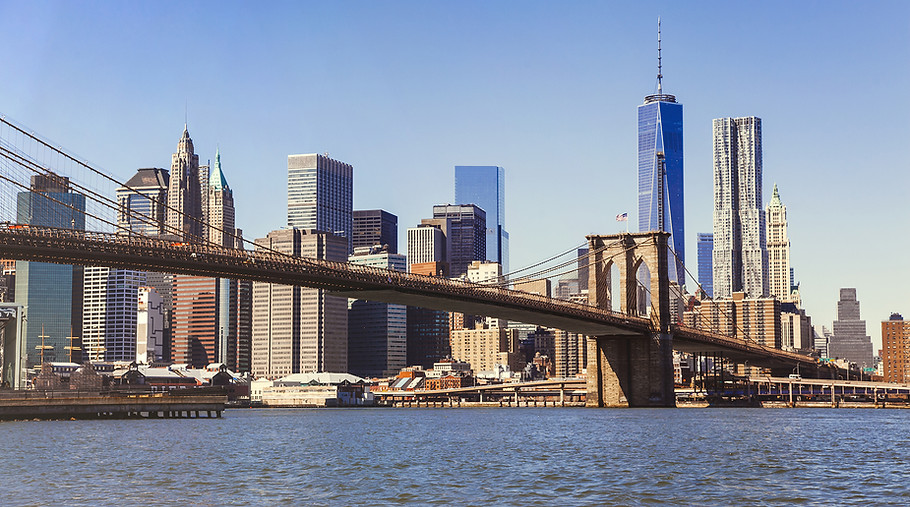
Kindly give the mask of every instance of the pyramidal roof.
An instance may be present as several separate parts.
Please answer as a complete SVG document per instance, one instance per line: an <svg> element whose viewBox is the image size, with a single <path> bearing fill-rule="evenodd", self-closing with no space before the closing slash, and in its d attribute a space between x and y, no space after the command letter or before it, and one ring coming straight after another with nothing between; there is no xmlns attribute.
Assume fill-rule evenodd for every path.
<svg viewBox="0 0 910 507"><path fill-rule="evenodd" d="M775 182L773 189L772 197L769 206L771 207L781 207L782 203L779 197L778 188Z"/></svg>
<svg viewBox="0 0 910 507"><path fill-rule="evenodd" d="M214 164L210 174L209 185L211 188L220 189L230 189L222 171L220 160L220 150L216 147L216 155Z"/></svg>

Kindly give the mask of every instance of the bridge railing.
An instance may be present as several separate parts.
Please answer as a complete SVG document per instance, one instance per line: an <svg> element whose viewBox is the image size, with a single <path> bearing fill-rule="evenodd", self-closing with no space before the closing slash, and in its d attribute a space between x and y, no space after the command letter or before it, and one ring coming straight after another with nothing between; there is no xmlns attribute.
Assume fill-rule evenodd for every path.
<svg viewBox="0 0 910 507"><path fill-rule="evenodd" d="M620 313L575 302L551 298L543 295L474 282L405 272L342 262L298 257L273 251L236 249L214 245L189 242L175 237L154 237L131 231L116 233L97 232L26 225L6 222L0 224L0 230L34 238L44 238L68 241L89 241L112 245L113 247L142 249L181 258L188 261L217 262L239 265L253 265L257 267L279 271L295 266L299 269L333 278L359 282L375 283L379 289L393 285L398 288L426 289L429 285L448 295L471 296L506 304L517 303L524 305L531 303L538 308L562 312L580 316L600 315L630 320L629 316Z"/></svg>

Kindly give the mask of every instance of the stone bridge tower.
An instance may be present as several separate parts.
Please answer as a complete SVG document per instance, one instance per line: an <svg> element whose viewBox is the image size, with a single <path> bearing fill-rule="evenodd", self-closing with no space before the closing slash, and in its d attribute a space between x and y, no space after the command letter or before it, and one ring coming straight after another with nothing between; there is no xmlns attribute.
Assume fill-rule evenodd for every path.
<svg viewBox="0 0 910 507"><path fill-rule="evenodd" d="M617 266L619 274L620 309L624 314L639 316L645 314L646 308L639 308L638 286L636 275L643 264L650 272L650 285L647 289L651 303L651 328L638 334L621 334L590 337L588 342L587 389L587 405L591 407L676 407L673 378L670 290L668 272L668 232L658 231L641 233L624 233L613 235L592 235L587 237L592 266L589 270L589 299L592 306L611 310L611 270L613 265Z"/></svg>

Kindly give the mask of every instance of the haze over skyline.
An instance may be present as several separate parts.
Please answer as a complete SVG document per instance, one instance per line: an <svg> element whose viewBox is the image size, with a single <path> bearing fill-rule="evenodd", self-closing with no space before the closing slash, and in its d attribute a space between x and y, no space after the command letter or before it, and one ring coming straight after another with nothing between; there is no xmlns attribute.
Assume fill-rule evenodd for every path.
<svg viewBox="0 0 910 507"><path fill-rule="evenodd" d="M510 234L510 264L514 270L584 242L585 233L609 234L626 229L613 218L623 211L637 224L636 108L656 87L656 21L663 19L663 89L684 105L686 255L689 272L696 273L695 233L712 231L711 119L754 115L763 119L764 206L776 182L788 213L792 260L805 307L817 329L834 321L839 287L855 287L876 353L880 346L880 322L896 311L910 317L908 250L910 164L903 152L910 134L910 96L904 92L910 79L910 4L905 2L732 4L721 2L632 4L516 2L268 3L0 2L0 41L4 47L0 113L125 181L140 167L169 167L186 118L200 159L212 159L219 145L224 173L234 193L238 225L251 240L286 224L287 155L322 151L354 167L354 209L382 208L399 216L400 233L432 214L432 205L454 201L454 165L497 165L506 169L506 227Z"/></svg>

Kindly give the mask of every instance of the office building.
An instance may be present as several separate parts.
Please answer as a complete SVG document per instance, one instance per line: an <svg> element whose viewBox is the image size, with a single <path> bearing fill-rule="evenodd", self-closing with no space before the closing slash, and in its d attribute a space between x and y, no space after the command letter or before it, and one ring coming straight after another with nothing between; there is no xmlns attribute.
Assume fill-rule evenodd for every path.
<svg viewBox="0 0 910 507"><path fill-rule="evenodd" d="M794 302L792 271L790 264L790 243L788 238L786 206L783 205L780 199L777 184L773 188L772 198L766 209L767 232L766 236L769 268L769 290L771 295L784 302Z"/></svg>
<svg viewBox="0 0 910 507"><path fill-rule="evenodd" d="M402 305L363 300L353 299L349 301L348 320L348 372L363 377L378 377L393 376L407 366L407 307ZM349 259L349 263L390 270L406 271L407 265L405 255L391 253L383 247L359 247Z"/></svg>
<svg viewBox="0 0 910 507"><path fill-rule="evenodd" d="M495 372L500 364L503 370L515 372L521 371L524 367L524 363L519 352L519 343L516 330L503 328L476 328L452 330L451 341L452 359L469 362L474 373L483 372Z"/></svg>
<svg viewBox="0 0 910 507"><path fill-rule="evenodd" d="M486 212L486 232L485 236L486 250L486 256L475 260L487 260L502 265L504 274L509 272L509 235L505 228L505 177L503 168L496 166L455 166L455 202L461 204L475 204Z"/></svg>
<svg viewBox="0 0 910 507"><path fill-rule="evenodd" d="M82 310L83 268L79 266L21 261L16 261L15 292L15 302L27 307L27 319L23 322L28 368L42 361L54 361L66 359L65 347L69 345L68 336L81 336ZM85 195L70 191L69 179L52 174L31 176L31 190L17 193L17 223L80 230L85 230Z"/></svg>
<svg viewBox="0 0 910 507"><path fill-rule="evenodd" d="M319 154L288 155L288 226L297 229L325 231L348 239L348 254L352 252L353 204L353 166Z"/></svg>
<svg viewBox="0 0 910 507"><path fill-rule="evenodd" d="M811 351L815 348L815 333L811 322L811 318L806 313L804 309L800 309L796 303L790 302L783 302L780 304L781 318L781 349L807 353Z"/></svg>
<svg viewBox="0 0 910 507"><path fill-rule="evenodd" d="M714 178L714 216L713 289L715 297L728 298L735 292L744 292L747 298L761 298L769 295L769 285L768 252L766 242L766 215L762 205L762 160L761 119L754 117L722 118L713 120Z"/></svg>
<svg viewBox="0 0 910 507"><path fill-rule="evenodd" d="M165 214L168 234L173 234L187 241L196 242L205 240L203 205L199 177L199 156L195 154L193 142L186 127L178 144L178 150L172 155L172 159L167 196L168 207Z"/></svg>
<svg viewBox="0 0 910 507"><path fill-rule="evenodd" d="M713 267L712 263L713 257L713 239L714 237L712 233L697 233L697 248L698 264L697 271L698 279L697 281L707 298L713 298Z"/></svg>
<svg viewBox="0 0 910 507"><path fill-rule="evenodd" d="M145 273L141 271L92 266L84 269L82 350L85 356L94 361L135 361L137 357L138 312L140 287L145 286Z"/></svg>
<svg viewBox="0 0 910 507"><path fill-rule="evenodd" d="M451 352L449 339L450 333L449 312L408 306L407 311L407 365L412 366L418 365L425 369L433 368L433 364L451 356ZM448 277L448 264L441 262L425 262L409 264L409 272L429 276L437 276Z"/></svg>
<svg viewBox="0 0 910 507"><path fill-rule="evenodd" d="M448 227L448 221L444 219L439 225L427 224L421 224L420 226L407 229L407 257L409 264L421 264L431 262L445 262L447 249L446 248L446 236L444 232Z"/></svg>
<svg viewBox="0 0 910 507"><path fill-rule="evenodd" d="M884 381L896 383L910 383L910 321L906 321L899 313L893 313L888 320L882 322L882 359L884 370Z"/></svg>
<svg viewBox="0 0 910 507"><path fill-rule="evenodd" d="M275 379L294 373L334 372L338 373L347 372L348 324L347 314L348 302L346 298L331 296L323 289L290 286L256 281L253 285L251 368L253 376ZM321 231L288 228L270 232L266 237L256 240L256 248L297 256L341 262L347 262L348 239Z"/></svg>
<svg viewBox="0 0 910 507"><path fill-rule="evenodd" d="M165 348L164 323L165 316L162 298L153 287L144 286L139 288L138 295L138 304L136 334L136 362L150 364L162 360Z"/></svg>
<svg viewBox="0 0 910 507"><path fill-rule="evenodd" d="M866 322L860 318L860 304L857 297L855 288L840 288L840 298L837 305L837 319L833 324L833 333L828 343L828 357L847 360L856 364L860 367L873 367L873 352L871 339L866 333Z"/></svg>
<svg viewBox="0 0 910 507"><path fill-rule="evenodd" d="M658 58L657 93L645 97L643 104L638 106L638 206L639 232L662 230L670 233L668 257L669 279L677 282L682 287L685 283L684 197L683 144L683 108L674 95L664 93L662 89L660 28L658 24Z"/></svg>
<svg viewBox="0 0 910 507"><path fill-rule="evenodd" d="M389 254L398 254L398 216L377 208L376 210L353 210L353 233L352 240L353 248L380 246L386 246Z"/></svg>
<svg viewBox="0 0 910 507"><path fill-rule="evenodd" d="M216 150L215 162L209 174L208 181L205 187L207 191L205 200L207 204L205 208L205 218L208 242L228 248L238 248L242 247L236 236L235 225L235 211L232 191L229 186L222 170L220 158L220 150Z"/></svg>
<svg viewBox="0 0 910 507"><path fill-rule="evenodd" d="M118 218L118 233L129 232L152 236L157 236L166 233L166 217L167 195L169 184L169 173L166 169L154 168L141 168L124 186L117 189L116 194L119 207Z"/></svg>
<svg viewBox="0 0 910 507"><path fill-rule="evenodd" d="M743 292L735 292L728 298L702 301L689 311L683 313L683 324L690 327L737 338L768 347L781 348L781 313L780 302L773 298L748 298Z"/></svg>
<svg viewBox="0 0 910 507"><path fill-rule="evenodd" d="M423 224L445 227L443 232L446 238L446 260L449 264L452 277L460 277L466 274L469 265L474 261L486 259L486 214L484 210L473 204L461 204L457 205L437 205L433 207L433 220L421 220Z"/></svg>

